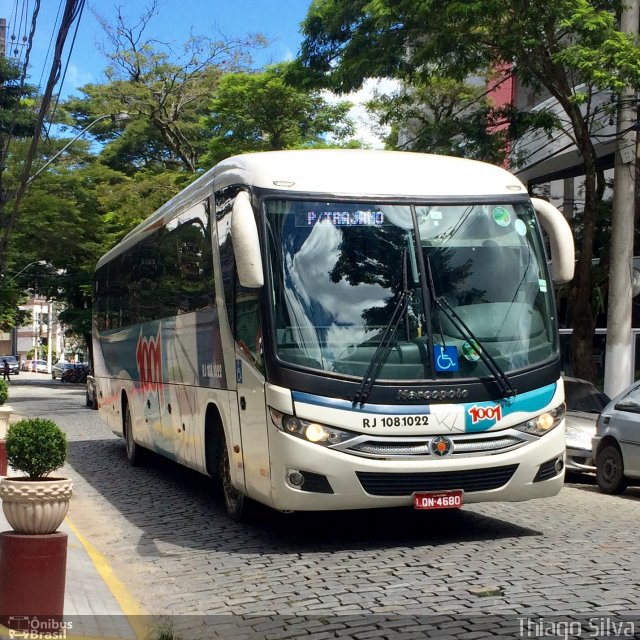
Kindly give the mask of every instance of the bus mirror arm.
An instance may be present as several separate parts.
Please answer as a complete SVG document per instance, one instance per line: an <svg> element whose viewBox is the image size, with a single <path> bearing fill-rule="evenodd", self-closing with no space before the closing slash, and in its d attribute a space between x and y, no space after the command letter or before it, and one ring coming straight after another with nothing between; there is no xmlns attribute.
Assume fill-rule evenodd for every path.
<svg viewBox="0 0 640 640"><path fill-rule="evenodd" d="M537 198L530 198L542 226L549 237L551 251L552 271L552 277L555 284L562 284L568 282L573 278L574 273L575 255L574 242L570 226L560 211L548 202Z"/></svg>
<svg viewBox="0 0 640 640"><path fill-rule="evenodd" d="M236 196L232 211L231 232L238 276L241 286L249 288L261 288L264 283L261 254L258 232L249 194L245 191L240 191Z"/></svg>

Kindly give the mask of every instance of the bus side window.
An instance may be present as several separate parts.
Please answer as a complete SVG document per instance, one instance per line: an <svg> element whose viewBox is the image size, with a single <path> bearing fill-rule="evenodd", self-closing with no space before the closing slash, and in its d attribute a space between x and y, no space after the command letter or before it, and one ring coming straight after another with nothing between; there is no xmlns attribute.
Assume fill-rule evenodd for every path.
<svg viewBox="0 0 640 640"><path fill-rule="evenodd" d="M161 238L159 256L159 271L158 286L161 293L160 297L165 307L163 316L179 315L210 307L214 304L215 290L212 265L210 228L207 202L202 202L191 207L173 218L166 226Z"/></svg>
<svg viewBox="0 0 640 640"><path fill-rule="evenodd" d="M238 280L233 249L233 243L230 233L232 209L235 198L243 188L239 186L230 186L216 192L215 197L216 216L219 246L227 316L232 334L239 347L259 365L261 358L261 331L260 314L258 292L254 289L248 289L241 286Z"/></svg>

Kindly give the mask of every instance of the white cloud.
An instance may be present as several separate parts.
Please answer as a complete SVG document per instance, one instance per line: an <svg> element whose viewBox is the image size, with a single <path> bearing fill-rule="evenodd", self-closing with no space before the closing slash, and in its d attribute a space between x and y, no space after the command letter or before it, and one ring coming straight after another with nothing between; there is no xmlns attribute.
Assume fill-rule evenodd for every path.
<svg viewBox="0 0 640 640"><path fill-rule="evenodd" d="M69 92L87 84L95 81L92 73L80 70L75 64L71 63L68 66L64 83L65 92Z"/></svg>
<svg viewBox="0 0 640 640"><path fill-rule="evenodd" d="M383 139L389 132L388 128L382 128L369 116L364 104L376 95L385 94L390 94L396 91L399 85L397 81L388 79L367 79L360 90L347 94L337 95L327 91L323 94L328 101L333 102L345 100L354 104L349 114L356 124L356 133L355 137L372 146L379 149L384 147Z"/></svg>

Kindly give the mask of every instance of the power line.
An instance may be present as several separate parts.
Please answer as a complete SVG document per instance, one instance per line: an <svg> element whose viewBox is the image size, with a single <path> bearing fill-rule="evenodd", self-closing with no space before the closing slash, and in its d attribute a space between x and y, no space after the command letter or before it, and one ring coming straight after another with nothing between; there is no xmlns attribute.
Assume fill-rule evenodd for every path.
<svg viewBox="0 0 640 640"><path fill-rule="evenodd" d="M77 14L76 24L70 47L69 48L66 60L59 84L59 89L53 107L49 116L49 125L46 134L48 137L50 132L60 99L71 57L75 44L83 11L85 4L85 0L81 0Z"/></svg>
<svg viewBox="0 0 640 640"><path fill-rule="evenodd" d="M60 17L61 12L63 5L63 0L60 0L57 11L52 30L50 36L46 54L45 58L38 83L38 87L39 89L42 85L45 71L49 58L54 40Z"/></svg>
<svg viewBox="0 0 640 640"><path fill-rule="evenodd" d="M66 0L65 8L56 40L50 73L42 99L33 137L30 144L22 170L17 190L13 197L13 204L10 214L6 215L1 209L2 217L0 221L0 273L6 261L8 243L17 219L20 203L26 190L33 161L43 128L43 123L50 106L54 89L60 77L62 57L65 43L69 32L75 21L81 13L84 5L84 0ZM3 208L9 201L2 202Z"/></svg>

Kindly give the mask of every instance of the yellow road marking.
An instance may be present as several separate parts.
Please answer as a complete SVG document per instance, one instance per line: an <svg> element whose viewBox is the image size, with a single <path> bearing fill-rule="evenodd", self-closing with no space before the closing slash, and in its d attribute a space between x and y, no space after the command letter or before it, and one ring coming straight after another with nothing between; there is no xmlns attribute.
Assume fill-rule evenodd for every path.
<svg viewBox="0 0 640 640"><path fill-rule="evenodd" d="M141 639L147 637L149 630L146 625L142 624L141 618L147 614L129 592L125 584L115 575L111 566L105 556L94 547L79 531L68 517L64 520L74 534L82 544L97 570L123 611L136 637Z"/></svg>

